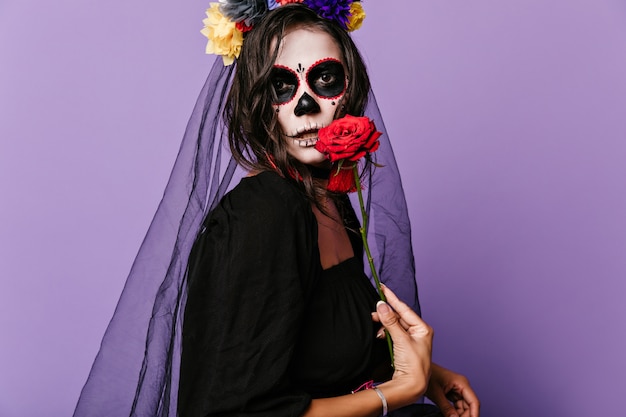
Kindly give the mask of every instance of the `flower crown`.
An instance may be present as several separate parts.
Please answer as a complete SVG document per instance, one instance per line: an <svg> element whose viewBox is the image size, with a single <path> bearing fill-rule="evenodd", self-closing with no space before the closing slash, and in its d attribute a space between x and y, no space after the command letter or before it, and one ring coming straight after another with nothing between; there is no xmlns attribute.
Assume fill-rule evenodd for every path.
<svg viewBox="0 0 626 417"><path fill-rule="evenodd" d="M206 53L221 55L225 65L231 65L240 53L244 38L244 34L248 31L269 11L281 6L291 3L302 3L322 17L337 22L345 31L354 31L361 27L365 14L359 1L355 0L219 0L219 3L211 3L206 12L207 16L203 21L205 26L200 32L208 38Z"/></svg>

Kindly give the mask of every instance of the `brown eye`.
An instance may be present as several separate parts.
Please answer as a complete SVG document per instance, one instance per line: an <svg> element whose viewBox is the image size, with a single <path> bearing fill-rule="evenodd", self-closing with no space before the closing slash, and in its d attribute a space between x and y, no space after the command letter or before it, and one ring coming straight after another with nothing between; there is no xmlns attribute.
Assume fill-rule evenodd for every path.
<svg viewBox="0 0 626 417"><path fill-rule="evenodd" d="M270 77L270 79L274 95L274 104L284 104L290 101L295 95L299 85L298 76L288 68L280 66L275 66L272 70Z"/></svg>
<svg viewBox="0 0 626 417"><path fill-rule="evenodd" d="M334 98L339 96L345 92L346 84L344 68L340 61L330 58L322 61L310 68L307 74L307 81L312 91L320 97L327 98Z"/></svg>
<svg viewBox="0 0 626 417"><path fill-rule="evenodd" d="M274 80L273 85L275 91L279 96L284 94L288 92L290 90L291 86L291 85L287 83L283 80Z"/></svg>
<svg viewBox="0 0 626 417"><path fill-rule="evenodd" d="M321 75L318 81L318 84L322 87L326 87L336 82L336 78L334 74L328 73L326 73Z"/></svg>

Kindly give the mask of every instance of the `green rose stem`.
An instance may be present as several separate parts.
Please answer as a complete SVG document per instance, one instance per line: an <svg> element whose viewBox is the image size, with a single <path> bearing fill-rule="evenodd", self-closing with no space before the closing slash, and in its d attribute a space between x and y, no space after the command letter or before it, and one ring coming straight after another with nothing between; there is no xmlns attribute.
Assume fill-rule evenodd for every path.
<svg viewBox="0 0 626 417"><path fill-rule="evenodd" d="M362 223L360 228L360 232L366 254L373 277L374 278L378 293L382 301L387 302L386 298L382 290L381 285L368 244L366 234L368 222L368 216L365 209L362 192L362 188L358 171L358 164L355 162L352 168L356 186L362 217ZM394 358L392 341L389 334L385 329L385 333L390 355L392 368L394 366Z"/></svg>

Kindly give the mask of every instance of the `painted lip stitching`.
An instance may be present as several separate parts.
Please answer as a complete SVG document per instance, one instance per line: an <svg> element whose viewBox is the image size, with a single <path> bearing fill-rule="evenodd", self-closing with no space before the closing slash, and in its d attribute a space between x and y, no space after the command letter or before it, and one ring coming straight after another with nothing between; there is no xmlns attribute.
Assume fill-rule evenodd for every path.
<svg viewBox="0 0 626 417"><path fill-rule="evenodd" d="M317 142L319 137L315 136L310 138L302 139L293 139L294 144L300 147L305 148L314 146Z"/></svg>
<svg viewBox="0 0 626 417"><path fill-rule="evenodd" d="M326 125L315 123L311 123L313 124L306 125L298 128L290 133L285 133L285 136L295 139L308 139L314 136L317 137L317 132Z"/></svg>

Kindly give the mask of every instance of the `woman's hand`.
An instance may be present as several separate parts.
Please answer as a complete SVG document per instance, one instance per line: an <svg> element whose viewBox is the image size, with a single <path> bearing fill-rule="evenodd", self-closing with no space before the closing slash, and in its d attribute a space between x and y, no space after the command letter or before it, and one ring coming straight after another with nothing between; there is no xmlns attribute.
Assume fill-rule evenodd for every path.
<svg viewBox="0 0 626 417"><path fill-rule="evenodd" d="M425 392L431 372L431 356L433 332L431 327L426 324L410 307L398 299L391 290L383 286L384 293L389 304L380 301L377 305L377 314L374 314L374 319L380 322L389 333L393 341L394 361L395 370L391 380L381 386L399 387L401 406L407 405L414 402Z"/></svg>
<svg viewBox="0 0 626 417"><path fill-rule="evenodd" d="M426 396L438 406L445 417L479 417L479 413L480 403L476 395L470 386L469 381L462 375L453 372L432 362L431 372L432 372L427 391Z"/></svg>
<svg viewBox="0 0 626 417"><path fill-rule="evenodd" d="M416 402L425 391L428 384L431 366L432 330L411 308L399 300L389 288L382 287L389 304L381 302L377 305L377 312L372 314L375 321L379 321L389 333L394 343L395 370L391 380L377 386L384 397L389 411L397 409ZM336 397L313 399L303 417L333 416L338 417L345 417L364 416L373 417L380 416L384 407L378 394L372 390L362 390L355 393Z"/></svg>

